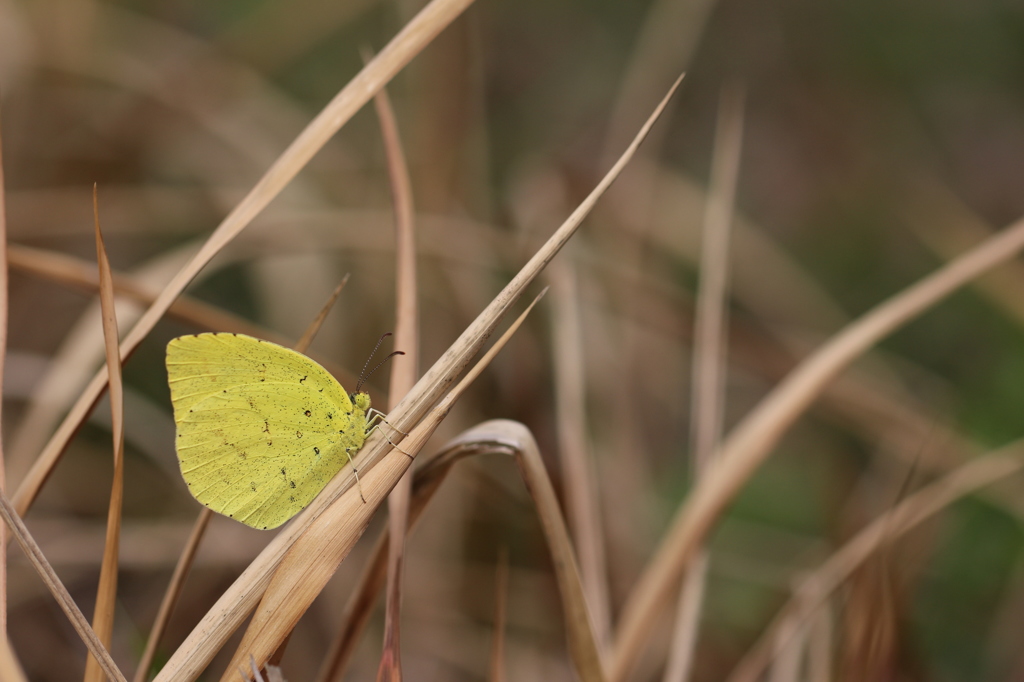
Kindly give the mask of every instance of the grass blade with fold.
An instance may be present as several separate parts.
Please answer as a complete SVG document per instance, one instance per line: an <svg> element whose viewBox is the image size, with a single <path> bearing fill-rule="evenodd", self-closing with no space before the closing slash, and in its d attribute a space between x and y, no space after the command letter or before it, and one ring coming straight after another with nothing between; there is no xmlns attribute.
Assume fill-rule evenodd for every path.
<svg viewBox="0 0 1024 682"><path fill-rule="evenodd" d="M107 520L106 535L93 620L93 628L102 643L109 649L113 629L117 598L120 537L124 488L124 397L121 372L121 362L112 275L100 226L97 188L94 183L93 194L94 224L99 276L101 308L108 374L110 378L109 391L112 421L113 453L113 473ZM95 657L88 655L84 678L85 682L104 682L107 676Z"/></svg>

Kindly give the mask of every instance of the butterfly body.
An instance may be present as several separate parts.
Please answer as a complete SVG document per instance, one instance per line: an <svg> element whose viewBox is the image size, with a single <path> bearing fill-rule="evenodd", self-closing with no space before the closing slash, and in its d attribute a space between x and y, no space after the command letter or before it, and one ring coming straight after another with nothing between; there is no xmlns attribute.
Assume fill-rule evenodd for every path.
<svg viewBox="0 0 1024 682"><path fill-rule="evenodd" d="M176 426L176 448L182 474L194 498L214 510L259 529L276 528L307 506L365 442L370 399L366 393L347 394L330 373L309 358L281 346L240 334L211 333L174 338L167 347L167 369Z"/></svg>

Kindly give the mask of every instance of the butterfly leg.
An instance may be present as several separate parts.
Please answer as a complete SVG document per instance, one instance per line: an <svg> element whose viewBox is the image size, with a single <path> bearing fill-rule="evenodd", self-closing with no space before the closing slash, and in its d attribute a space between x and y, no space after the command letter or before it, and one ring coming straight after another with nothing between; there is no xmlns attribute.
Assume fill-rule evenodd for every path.
<svg viewBox="0 0 1024 682"><path fill-rule="evenodd" d="M384 431L380 429L380 424L376 423L365 431L365 435L367 436L375 430L380 430L390 445L395 449L409 457L410 459L414 459L413 455L403 450L395 443L394 443ZM381 416L379 414L373 419L377 419ZM403 433L400 430L399 433Z"/></svg>
<svg viewBox="0 0 1024 682"><path fill-rule="evenodd" d="M351 466L356 482L358 491L363 502L366 503L366 500L362 490L357 467L356 467L349 448L345 448L345 454Z"/></svg>
<svg viewBox="0 0 1024 682"><path fill-rule="evenodd" d="M399 429L387 421L385 413L372 407L367 412L368 421L367 426L369 427L381 422L386 424L395 431L407 437L409 434Z"/></svg>

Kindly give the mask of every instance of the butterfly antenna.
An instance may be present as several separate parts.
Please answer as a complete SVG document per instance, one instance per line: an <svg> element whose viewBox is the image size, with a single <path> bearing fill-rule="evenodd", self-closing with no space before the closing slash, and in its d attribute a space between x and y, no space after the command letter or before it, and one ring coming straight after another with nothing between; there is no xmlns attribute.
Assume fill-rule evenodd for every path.
<svg viewBox="0 0 1024 682"><path fill-rule="evenodd" d="M360 375L356 391L361 386L368 376L366 371L373 357L379 348L384 339L392 335L391 331L382 335L378 340L373 350L366 361Z"/></svg>
<svg viewBox="0 0 1024 682"><path fill-rule="evenodd" d="M404 351L394 351L381 361L368 372L367 369L373 357L379 348L384 339L393 334L389 331L381 336L367 360L362 371L354 392L358 392L361 387L375 371L391 358L397 355L404 355Z"/></svg>

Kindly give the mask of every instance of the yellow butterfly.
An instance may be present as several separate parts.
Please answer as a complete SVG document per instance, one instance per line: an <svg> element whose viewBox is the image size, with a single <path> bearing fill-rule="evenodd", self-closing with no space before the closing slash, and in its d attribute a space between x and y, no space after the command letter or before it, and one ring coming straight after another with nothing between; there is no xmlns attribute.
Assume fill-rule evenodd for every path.
<svg viewBox="0 0 1024 682"><path fill-rule="evenodd" d="M176 425L176 446L181 472L194 498L211 509L260 530L278 527L307 506L362 445L376 417L369 419L370 397L365 391L348 394L329 372L306 356L273 343L240 334L206 333L175 338L168 343L166 362Z"/></svg>

